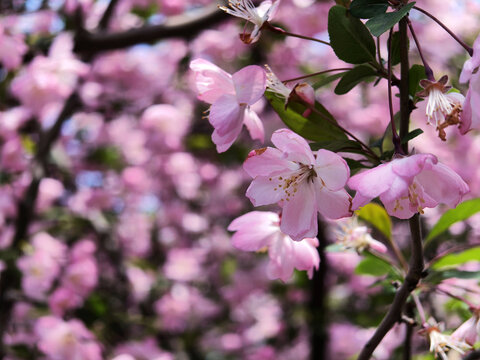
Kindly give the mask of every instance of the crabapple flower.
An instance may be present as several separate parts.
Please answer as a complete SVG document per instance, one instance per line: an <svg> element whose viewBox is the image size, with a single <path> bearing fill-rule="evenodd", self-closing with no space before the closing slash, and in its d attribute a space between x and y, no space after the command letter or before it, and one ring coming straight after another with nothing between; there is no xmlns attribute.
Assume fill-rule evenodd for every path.
<svg viewBox="0 0 480 360"><path fill-rule="evenodd" d="M339 224L339 228L334 231L337 239L337 243L341 245L345 249L353 249L360 253L366 250L371 249L375 250L378 252L383 253L387 252L386 246L372 237L367 226L359 226L357 217L353 217Z"/></svg>
<svg viewBox="0 0 480 360"><path fill-rule="evenodd" d="M269 278L274 279L279 278L286 282L292 275L294 268L307 271L310 278L312 277L314 269L318 269L320 259L317 251L318 241L316 238L306 238L300 241L295 241L290 237L282 232L280 228L281 219L278 214L271 212L265 212L253 211L239 217L234 220L228 227L228 231L236 231L232 238L233 247L245 251L261 251L267 248L269 256L268 273Z"/></svg>
<svg viewBox="0 0 480 360"><path fill-rule="evenodd" d="M430 352L434 352L436 357L439 356L443 360L448 360L449 358L446 353L451 349L456 351L461 354L465 354L465 350L469 350L471 347L466 342L455 340L452 336L448 335L442 333L437 325L432 325L422 331L428 334L430 345Z"/></svg>
<svg viewBox="0 0 480 360"><path fill-rule="evenodd" d="M263 96L266 86L266 77L265 72L261 67L254 65L248 66L231 75L213 64L203 59L195 59L190 63L190 67L194 74L195 84L199 99L211 104L208 117L209 121L214 128L212 140L216 145L218 152L224 152L231 146L241 132L242 125L245 124L252 138L264 141L264 130L263 125L255 112L251 110L249 106L254 104Z"/></svg>
<svg viewBox="0 0 480 360"><path fill-rule="evenodd" d="M430 125L432 119L435 123L436 129L439 133L439 137L442 141L446 141L446 137L445 128L451 125L461 125L461 120L460 118L465 98L462 94L455 92L446 93L451 87L446 85L449 76L445 75L436 82L424 79L420 81L420 85L425 89L416 94L421 97L426 97L427 99L426 111L427 121Z"/></svg>
<svg viewBox="0 0 480 360"><path fill-rule="evenodd" d="M459 129L461 134L466 134L471 128L480 128L480 114L477 109L480 105L480 73L477 72L469 77L469 88L464 102L463 109L461 116L461 123Z"/></svg>
<svg viewBox="0 0 480 360"><path fill-rule="evenodd" d="M268 65L265 65L267 72L267 89L283 98L285 101L285 106L288 106L289 101L297 99L302 101L313 106L315 103L315 92L312 86L306 83L298 83L291 89L289 88L276 76ZM304 116L308 116L312 110L307 109L303 115Z"/></svg>
<svg viewBox="0 0 480 360"><path fill-rule="evenodd" d="M464 342L472 346L475 344L477 338L480 333L480 307L474 311L474 315L460 326L451 334L451 338L455 340Z"/></svg>
<svg viewBox="0 0 480 360"><path fill-rule="evenodd" d="M28 48L24 41L23 34L9 34L6 30L5 24L0 23L0 63L2 63L7 70L15 69L21 65L22 61L22 56L27 52Z"/></svg>
<svg viewBox="0 0 480 360"><path fill-rule="evenodd" d="M287 129L281 129L274 132L272 136L272 142L277 148L270 147L252 151L244 164L244 169L254 179L247 190L246 195L256 207L277 202L283 209L280 227L283 233L287 234L295 240L317 236L317 212L330 219L337 219L351 215L351 198L344 188L349 177L349 169L345 161L338 155L330 151L322 149L313 153L305 139Z"/></svg>
<svg viewBox="0 0 480 360"><path fill-rule="evenodd" d="M269 0L262 2L258 8L256 8L251 0L229 0L228 7L220 6L219 8L227 13L236 17L242 18L252 23L254 27L251 33L247 33L246 26L244 32L240 34L240 38L244 43L249 44L256 42L260 36L260 32L266 22L272 19L280 2L280 0L269 1Z"/></svg>
<svg viewBox="0 0 480 360"><path fill-rule="evenodd" d="M423 208L432 208L442 203L453 209L459 203L464 195L469 192L469 187L458 174L444 164L438 162L437 158L431 154L416 154L406 157L396 158L391 161L353 176L348 183L349 187L357 191L353 201L353 209L355 210L368 203L374 198L379 197L389 214L401 219L408 219L416 213L423 213Z"/></svg>
<svg viewBox="0 0 480 360"><path fill-rule="evenodd" d="M478 36L473 45L473 53L472 57L465 62L460 75L459 79L460 83L465 83L469 81L472 77L475 71L480 65L480 36Z"/></svg>

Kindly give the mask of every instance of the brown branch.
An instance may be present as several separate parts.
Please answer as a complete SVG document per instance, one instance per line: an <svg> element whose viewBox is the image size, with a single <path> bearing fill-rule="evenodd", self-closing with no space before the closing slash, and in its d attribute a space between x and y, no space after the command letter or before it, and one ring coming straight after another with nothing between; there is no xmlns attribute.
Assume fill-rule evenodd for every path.
<svg viewBox="0 0 480 360"><path fill-rule="evenodd" d="M193 16L182 15L169 18L164 24L148 26L116 33L98 33L94 34L85 30L78 32L75 38L75 42L74 51L78 53L99 53L105 51L120 49L142 43L151 43L162 39L171 38L179 38L190 39L196 36L200 31L213 26L229 18L227 14L219 9L215 6L208 6L197 15Z"/></svg>
<svg viewBox="0 0 480 360"><path fill-rule="evenodd" d="M409 270L402 285L396 294L392 304L389 310L372 337L366 344L362 350L357 360L368 360L371 356L376 348L388 332L401 318L404 306L410 294L417 286L422 276L423 270L423 251L419 219L419 215L415 214L409 221L411 234L411 256L409 266Z"/></svg>

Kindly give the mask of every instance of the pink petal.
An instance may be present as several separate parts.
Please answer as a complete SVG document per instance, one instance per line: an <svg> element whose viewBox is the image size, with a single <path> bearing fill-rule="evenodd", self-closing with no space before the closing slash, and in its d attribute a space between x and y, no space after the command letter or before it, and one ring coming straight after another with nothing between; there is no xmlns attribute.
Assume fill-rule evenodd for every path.
<svg viewBox="0 0 480 360"><path fill-rule="evenodd" d="M208 117L209 121L214 128L222 134L229 132L236 124L237 126L240 119L243 124L243 114L240 112L243 110L239 105L234 96L226 94L228 95L223 95L214 102L210 108Z"/></svg>
<svg viewBox="0 0 480 360"><path fill-rule="evenodd" d="M293 241L287 236L283 235L279 235L275 241L273 241L269 249L269 255L270 261L267 269L269 278L272 279L280 278L283 281L288 281L291 277L293 273L294 267L294 254Z"/></svg>
<svg viewBox="0 0 480 360"><path fill-rule="evenodd" d="M438 162L431 170L425 170L416 177L418 181L423 187L426 194L439 203L443 203L452 208L456 207L459 202L461 201L463 196L469 192L469 188L468 186L459 175L447 166Z"/></svg>
<svg viewBox="0 0 480 360"><path fill-rule="evenodd" d="M342 189L347 183L350 173L349 167L344 159L338 155L328 150L321 149L317 151L315 170L326 186L329 190L336 191Z"/></svg>
<svg viewBox="0 0 480 360"><path fill-rule="evenodd" d="M315 237L318 231L317 216L317 209L315 201L315 195L311 181L302 183L297 192L293 194L288 201L284 201L280 228L284 233L289 235L294 240L301 240L307 237Z"/></svg>
<svg viewBox="0 0 480 360"><path fill-rule="evenodd" d="M398 175L410 179L421 172L424 168L426 163L437 163L437 159L434 155L430 154L416 154L404 158L396 159L391 162L392 166L392 170Z"/></svg>
<svg viewBox="0 0 480 360"><path fill-rule="evenodd" d="M260 142L264 142L264 129L262 121L260 119L256 113L248 107L245 109L244 120L243 120L249 132L252 139L256 139L262 141Z"/></svg>
<svg viewBox="0 0 480 360"><path fill-rule="evenodd" d="M396 176L393 172L391 166L391 162L386 164L383 164L376 167L360 173L350 178L348 182L348 186L362 194L362 196L371 198L372 199L387 191L390 187Z"/></svg>
<svg viewBox="0 0 480 360"><path fill-rule="evenodd" d="M282 152L277 149L268 147L262 152L259 151L259 154L255 154L247 158L243 165L244 170L253 178L259 176L271 176L286 175L287 177L290 172L299 168L299 165L287 160L282 157Z"/></svg>
<svg viewBox="0 0 480 360"><path fill-rule="evenodd" d="M471 128L472 126L472 106L471 102L472 92L469 88L462 109L462 114L461 112L460 118L461 122L459 126L459 130L462 135L466 134Z"/></svg>
<svg viewBox="0 0 480 360"><path fill-rule="evenodd" d="M345 217L348 217L352 215L351 206L352 208L352 200L349 194L344 189L337 191L330 191L324 187L317 185L316 197L317 207L320 213L325 217L329 219L337 219Z"/></svg>
<svg viewBox="0 0 480 360"><path fill-rule="evenodd" d="M266 74L264 69L256 65L252 65L244 68L233 74L232 76L237 98L239 103L244 103L248 105L252 105L258 101L264 94L266 87Z"/></svg>
<svg viewBox="0 0 480 360"><path fill-rule="evenodd" d="M202 59L195 59L190 64L190 68L194 73L194 79L198 94L198 98L201 100L211 104L215 102L220 97L225 94L235 95L235 89L233 83L232 76L209 61Z"/></svg>
<svg viewBox="0 0 480 360"><path fill-rule="evenodd" d="M258 176L254 179L246 191L246 195L251 201L254 206L259 206L266 205L279 202L285 194L281 189L274 190L275 186L276 185L272 185L272 181L267 177Z"/></svg>
<svg viewBox="0 0 480 360"><path fill-rule="evenodd" d="M385 201L380 197L389 215L394 216L400 219L408 219L412 217L418 211L412 211L408 197L388 202Z"/></svg>
<svg viewBox="0 0 480 360"><path fill-rule="evenodd" d="M407 179L404 179L398 176L396 176L392 182L390 188L382 194L381 193L380 198L383 203L390 202L403 197L408 197L408 188L411 183L414 180L409 178L410 182L407 182Z"/></svg>
<svg viewBox="0 0 480 360"><path fill-rule="evenodd" d="M235 248L245 251L257 251L269 245L274 235L279 232L279 218L278 214L271 212L265 212L253 211L241 216L237 218L229 225L228 230L237 232L232 237L232 243Z"/></svg>
<svg viewBox="0 0 480 360"><path fill-rule="evenodd" d="M352 210L354 211L367 204L374 198L372 197L367 197L363 196L360 192L357 192L353 199L352 204Z"/></svg>
<svg viewBox="0 0 480 360"><path fill-rule="evenodd" d="M315 159L311 150L306 140L292 131L288 129L281 129L274 132L271 139L274 145L279 149L284 152L284 155L288 160L310 165L315 163Z"/></svg>
<svg viewBox="0 0 480 360"><path fill-rule="evenodd" d="M308 271L314 268L318 269L319 264L320 260L318 252L314 243L313 239L304 239L293 244L295 251L294 267L299 270L304 270Z"/></svg>

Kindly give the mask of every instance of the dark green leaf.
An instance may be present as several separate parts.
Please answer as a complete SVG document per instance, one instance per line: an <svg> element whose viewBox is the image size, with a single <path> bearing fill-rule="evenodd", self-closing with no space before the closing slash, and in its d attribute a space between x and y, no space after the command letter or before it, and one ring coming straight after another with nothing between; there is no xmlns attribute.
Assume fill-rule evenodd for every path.
<svg viewBox="0 0 480 360"><path fill-rule="evenodd" d="M401 60L400 57L400 33L398 32L394 32L392 36L392 51L391 60L392 66L399 64ZM407 38L408 48L409 46L409 39Z"/></svg>
<svg viewBox="0 0 480 360"><path fill-rule="evenodd" d="M401 138L401 144L404 144L408 142L418 136L422 134L424 130L417 128L408 133L402 140Z"/></svg>
<svg viewBox="0 0 480 360"><path fill-rule="evenodd" d="M113 146L103 146L92 150L88 155L87 158L88 161L93 163L111 168L118 170L122 169L124 166L124 161L120 152L119 149Z"/></svg>
<svg viewBox="0 0 480 360"><path fill-rule="evenodd" d="M410 96L415 97L416 93L422 90L422 88L419 84L420 80L425 79L426 79L425 69L424 66L415 64L410 68L409 73L409 92Z"/></svg>
<svg viewBox="0 0 480 360"><path fill-rule="evenodd" d="M358 18L367 19L385 13L388 7L388 0L354 0L350 6L350 11L352 15Z"/></svg>
<svg viewBox="0 0 480 360"><path fill-rule="evenodd" d="M367 254L365 258L356 266L355 270L355 274L362 275L380 276L388 274L392 268L391 264L371 254Z"/></svg>
<svg viewBox="0 0 480 360"><path fill-rule="evenodd" d="M480 197L475 199L468 200L459 204L455 209L451 209L445 212L439 220L434 226L424 241L427 242L431 240L445 231L453 224L460 221L466 220L466 219L480 211Z"/></svg>
<svg viewBox="0 0 480 360"><path fill-rule="evenodd" d="M480 279L480 271L466 271L451 269L448 270L438 271L431 270L429 274L424 280L425 282L433 284L438 284L444 280L452 278L463 279Z"/></svg>
<svg viewBox="0 0 480 360"><path fill-rule="evenodd" d="M391 233L392 223L390 217L386 211L383 207L375 203L369 203L356 211L356 214L363 220L367 221L380 231L386 238L391 239Z"/></svg>
<svg viewBox="0 0 480 360"><path fill-rule="evenodd" d="M414 2L408 4L396 11L382 14L376 16L367 21L366 26L374 36L379 36L390 29L402 19L411 9L415 4Z"/></svg>
<svg viewBox="0 0 480 360"><path fill-rule="evenodd" d="M311 143L310 146L313 151L321 149L326 149L335 152L347 152L363 154L364 152L361 146L356 141L350 140L340 140L336 141L327 141Z"/></svg>
<svg viewBox="0 0 480 360"><path fill-rule="evenodd" d="M273 108L277 113L285 124L292 130L298 134L309 140L319 142L341 140L346 140L348 139L344 132L332 123L337 123L334 118L321 104L317 102L315 107L323 116L313 112L306 118L302 115L306 109L306 107L297 103L290 103L286 109L284 99L281 99L271 92L266 92L265 95ZM324 119L329 117L330 121Z"/></svg>
<svg viewBox="0 0 480 360"><path fill-rule="evenodd" d="M438 269L448 267L455 267L461 265L470 261L474 261L478 262L480 258L480 246L457 253L449 254L438 259L432 266L433 269Z"/></svg>
<svg viewBox="0 0 480 360"><path fill-rule="evenodd" d="M346 72L341 72L333 75L327 76L316 82L311 86L314 87L312 88L317 89L326 85L342 77Z"/></svg>
<svg viewBox="0 0 480 360"><path fill-rule="evenodd" d="M344 7L336 5L330 9L328 17L328 31L330 39L330 43L336 55L342 60L348 63L355 64L359 64L371 61L375 61L375 54L376 50L374 40L366 27L359 19L350 15Z"/></svg>
<svg viewBox="0 0 480 360"><path fill-rule="evenodd" d="M341 79L337 85L334 91L337 95L342 95L348 93L352 89L358 84L364 80L373 76L376 76L377 72L371 67L367 65L359 65L351 70L347 71Z"/></svg>

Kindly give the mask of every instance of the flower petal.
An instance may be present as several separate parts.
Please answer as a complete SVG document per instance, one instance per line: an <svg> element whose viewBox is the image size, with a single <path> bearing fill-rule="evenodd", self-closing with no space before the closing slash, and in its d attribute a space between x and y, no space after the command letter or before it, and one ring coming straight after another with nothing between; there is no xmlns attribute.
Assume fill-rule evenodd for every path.
<svg viewBox="0 0 480 360"><path fill-rule="evenodd" d="M244 103L248 105L252 105L258 101L264 94L266 87L266 74L264 69L256 65L252 65L244 68L233 74L232 77L237 99L239 103Z"/></svg>
<svg viewBox="0 0 480 360"><path fill-rule="evenodd" d="M280 220L278 214L271 212L252 211L239 217L232 221L228 228L229 231L237 231L232 237L232 243L235 248L246 251L257 251L269 245L276 233L279 233L279 228L278 224Z"/></svg>
<svg viewBox="0 0 480 360"><path fill-rule="evenodd" d="M275 190L274 191L275 187L269 179L268 177L259 176L254 179L246 191L246 195L251 201L254 206L259 206L271 204L279 202L283 198L284 192L279 189Z"/></svg>
<svg viewBox="0 0 480 360"><path fill-rule="evenodd" d="M322 186L319 190L319 185L317 185L316 197L317 207L320 213L325 217L329 219L337 219L350 216L352 215L351 206L352 208L352 200L350 196L344 188L338 191L331 191Z"/></svg>
<svg viewBox="0 0 480 360"><path fill-rule="evenodd" d="M286 174L288 178L289 172L299 168L299 165L287 160L282 157L282 152L275 148L268 147L268 148L257 151L253 151L246 160L243 165L244 170L253 178L260 176L274 176Z"/></svg>
<svg viewBox="0 0 480 360"><path fill-rule="evenodd" d="M206 102L212 104L221 96L227 94L235 95L235 89L233 83L232 76L209 61L202 59L195 59L190 64L190 68L194 73L194 81L198 94L198 99Z"/></svg>
<svg viewBox="0 0 480 360"><path fill-rule="evenodd" d="M245 110L244 118L243 120L249 132L252 139L256 139L262 141L260 142L264 142L264 129L262 121L260 119L256 113L248 107Z"/></svg>
<svg viewBox="0 0 480 360"><path fill-rule="evenodd" d="M315 159L311 150L306 140L292 131L288 129L279 129L273 133L271 139L274 145L283 152L285 157L289 160L309 165L315 163Z"/></svg>
<svg viewBox="0 0 480 360"><path fill-rule="evenodd" d="M336 191L342 189L347 183L350 173L349 167L344 159L335 153L322 149L317 151L315 167L315 170L326 186L329 190Z"/></svg>
<svg viewBox="0 0 480 360"><path fill-rule="evenodd" d="M393 172L391 166L391 162L386 164L383 164L355 175L349 179L348 184L350 188L359 192L363 196L372 199L387 191L390 187L396 176Z"/></svg>

